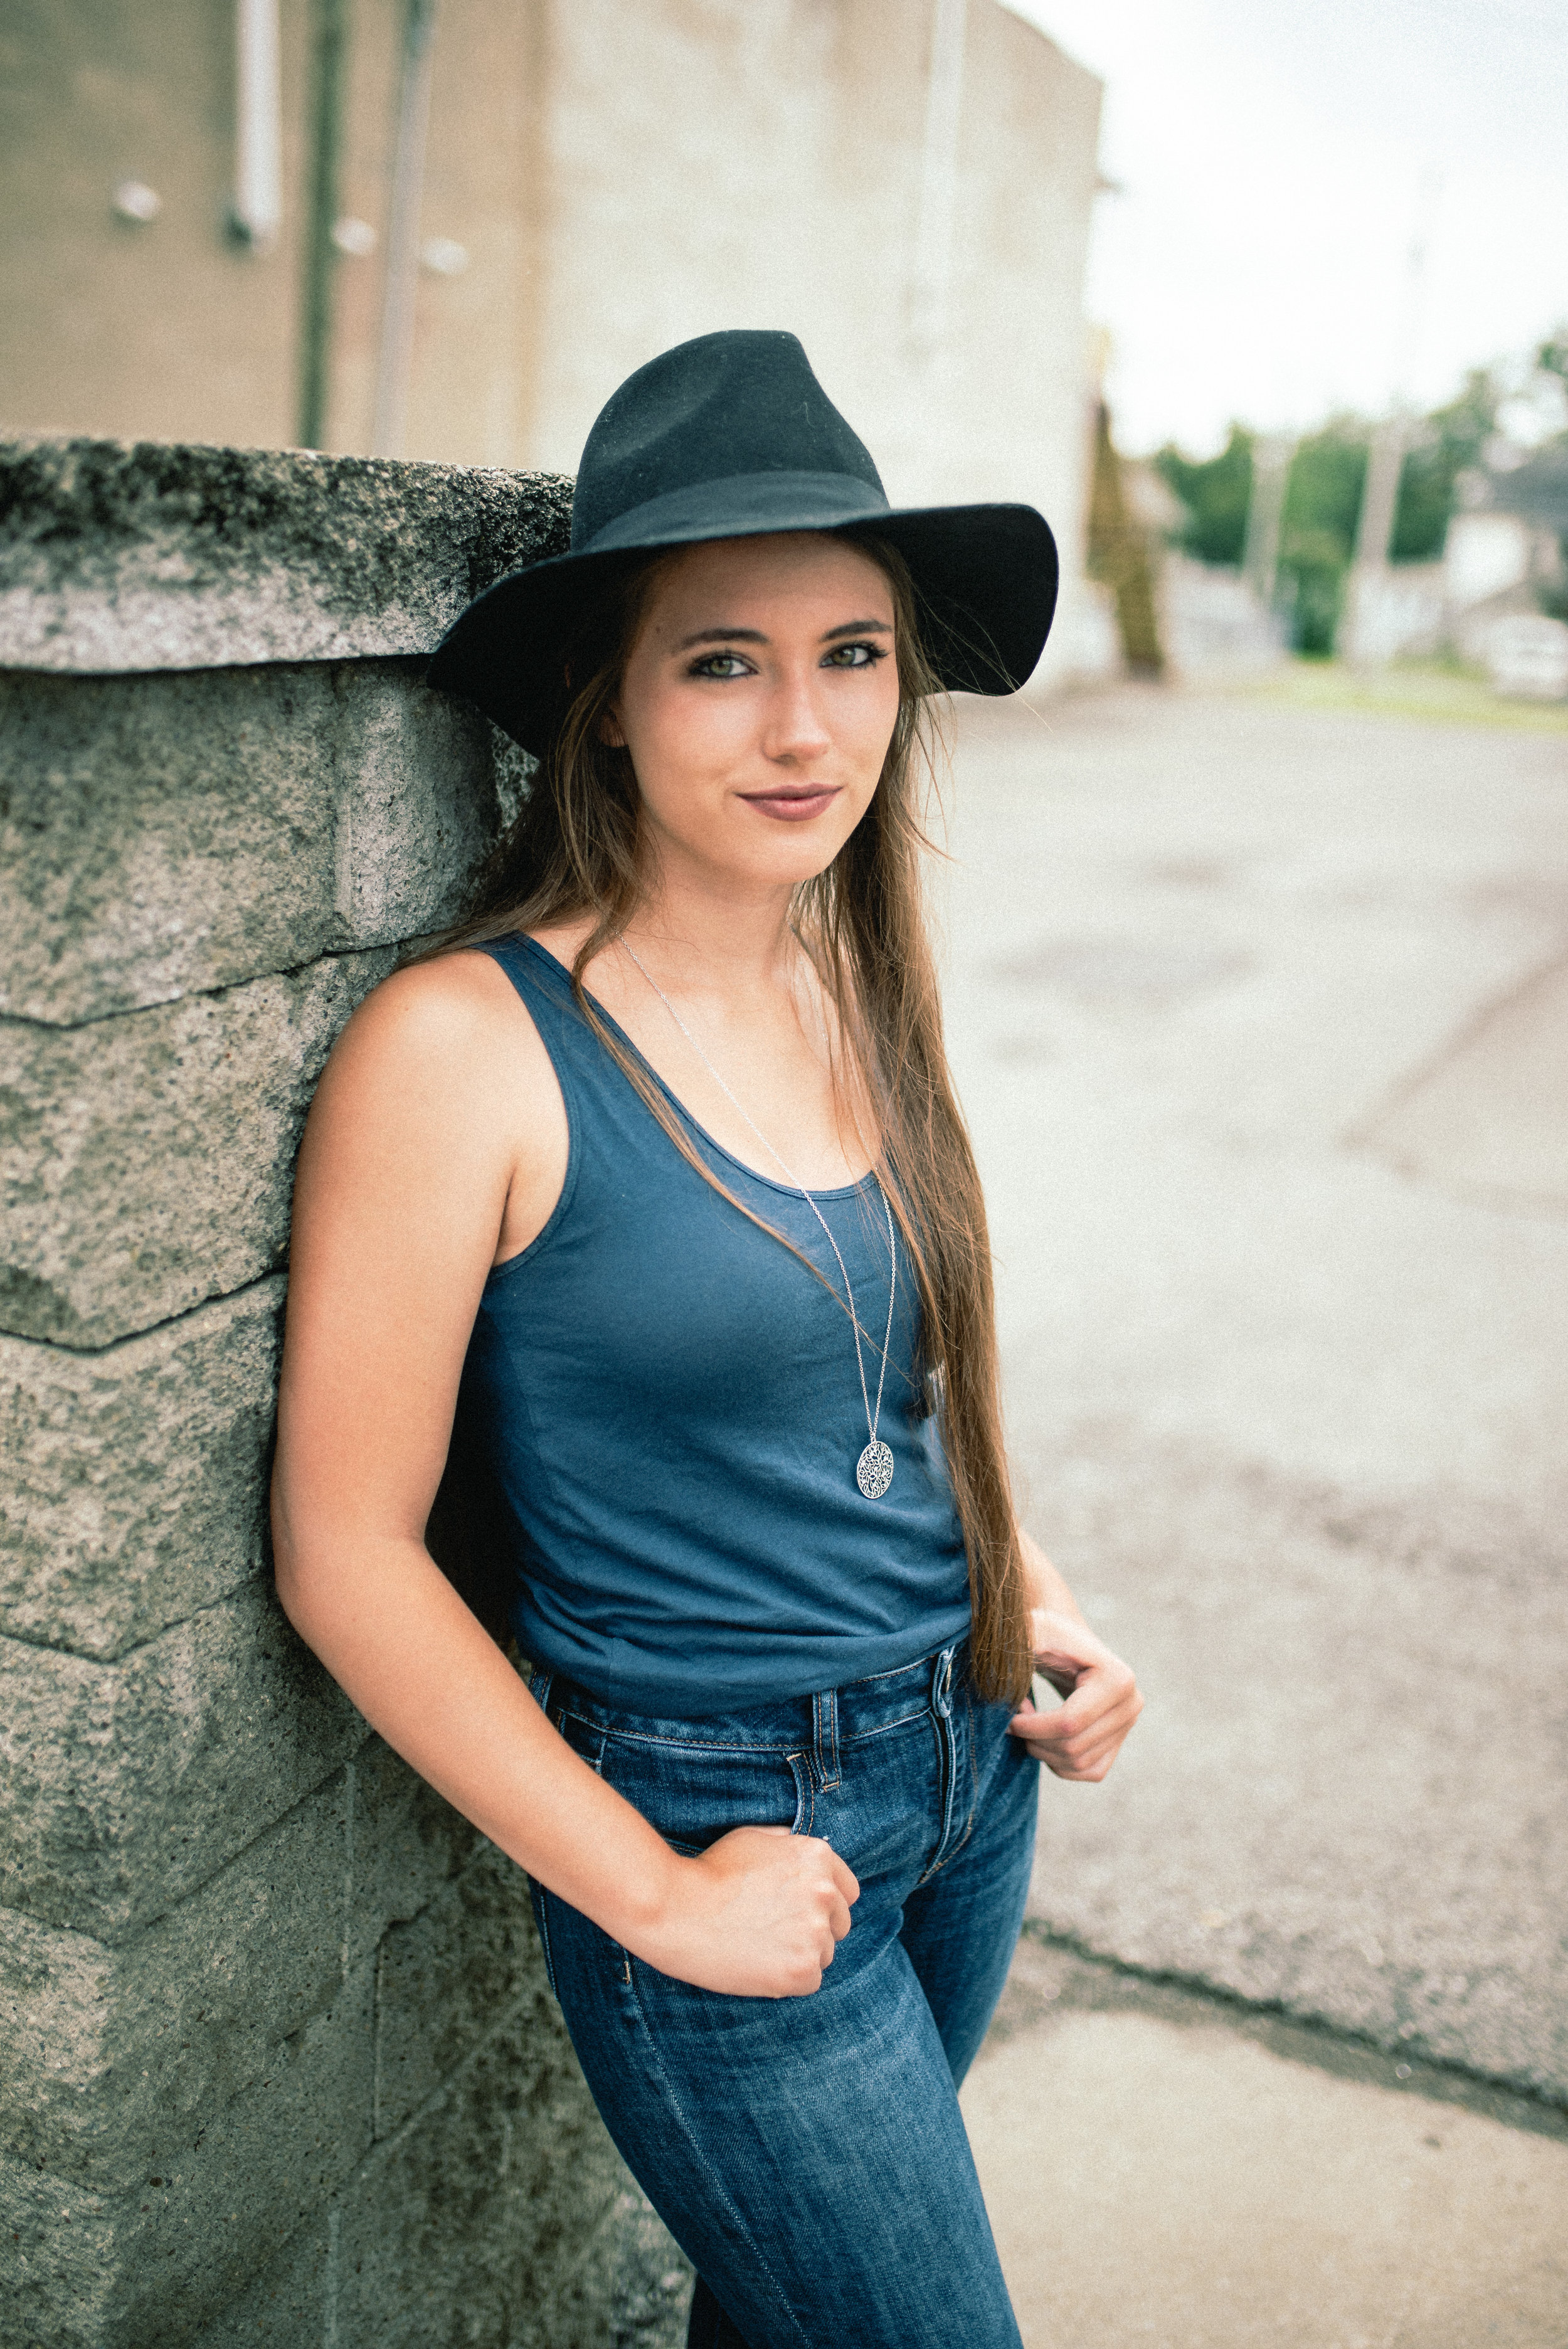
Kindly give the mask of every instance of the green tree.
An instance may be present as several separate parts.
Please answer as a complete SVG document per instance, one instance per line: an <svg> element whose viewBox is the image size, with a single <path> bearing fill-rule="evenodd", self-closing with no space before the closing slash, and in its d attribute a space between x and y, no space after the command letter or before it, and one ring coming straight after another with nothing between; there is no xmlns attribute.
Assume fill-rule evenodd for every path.
<svg viewBox="0 0 1568 2349"><path fill-rule="evenodd" d="M1216 565L1238 565L1243 562L1252 484L1253 435L1242 425L1233 422L1224 449L1213 460L1190 460L1170 442L1154 456L1153 467L1189 512L1178 543L1199 561Z"/></svg>
<svg viewBox="0 0 1568 2349"><path fill-rule="evenodd" d="M1318 657L1332 654L1365 492L1372 428L1362 419L1345 413L1299 440L1293 459L1282 521L1277 602L1289 614L1295 649ZM1402 466L1389 555L1394 563L1437 561L1442 554L1459 474L1478 463L1496 427L1500 391L1487 370L1471 370L1456 398L1421 419L1415 428ZM1224 449L1212 460L1193 460L1169 442L1153 459L1154 467L1188 511L1178 539L1184 550L1207 564L1236 566L1243 560L1253 479L1254 434L1240 422L1232 424ZM1535 361L1542 370L1568 376L1568 329L1542 346Z"/></svg>
<svg viewBox="0 0 1568 2349"><path fill-rule="evenodd" d="M1298 442L1291 466L1282 520L1279 569L1279 600L1290 615L1295 648L1315 658L1331 657L1343 603L1345 580L1352 557L1367 475L1369 433L1358 418L1342 415Z"/></svg>
<svg viewBox="0 0 1568 2349"><path fill-rule="evenodd" d="M1389 553L1393 562L1431 562L1441 558L1459 473L1479 463L1486 443L1495 429L1498 398L1497 387L1485 370L1474 369L1467 376L1462 390L1453 401L1420 420L1404 460ZM1546 346L1540 363L1546 365Z"/></svg>

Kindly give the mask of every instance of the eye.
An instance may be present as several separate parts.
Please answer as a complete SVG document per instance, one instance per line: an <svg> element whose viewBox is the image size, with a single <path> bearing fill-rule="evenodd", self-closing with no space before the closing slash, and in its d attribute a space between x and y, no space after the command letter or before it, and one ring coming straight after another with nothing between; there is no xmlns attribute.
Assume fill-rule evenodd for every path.
<svg viewBox="0 0 1568 2349"><path fill-rule="evenodd" d="M871 668L887 657L886 647L869 641L859 640L832 647L825 657L823 665L842 668Z"/></svg>
<svg viewBox="0 0 1568 2349"><path fill-rule="evenodd" d="M699 657L690 666L687 674L695 678L715 678L721 681L750 673L751 665L737 653L722 650Z"/></svg>

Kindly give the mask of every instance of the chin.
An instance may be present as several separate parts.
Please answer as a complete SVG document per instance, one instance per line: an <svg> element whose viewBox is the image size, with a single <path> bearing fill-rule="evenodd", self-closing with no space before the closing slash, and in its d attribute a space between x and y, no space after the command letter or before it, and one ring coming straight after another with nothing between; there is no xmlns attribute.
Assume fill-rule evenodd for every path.
<svg viewBox="0 0 1568 2349"><path fill-rule="evenodd" d="M798 837L780 842L767 854L744 860L749 876L796 886L816 878L830 865L843 843L843 837L835 832L832 836Z"/></svg>
<svg viewBox="0 0 1568 2349"><path fill-rule="evenodd" d="M764 839L748 842L748 863L756 857L781 874L787 871L801 881L814 876L829 867L867 812L863 807L847 823L841 809L830 809L814 820L797 823L778 823Z"/></svg>

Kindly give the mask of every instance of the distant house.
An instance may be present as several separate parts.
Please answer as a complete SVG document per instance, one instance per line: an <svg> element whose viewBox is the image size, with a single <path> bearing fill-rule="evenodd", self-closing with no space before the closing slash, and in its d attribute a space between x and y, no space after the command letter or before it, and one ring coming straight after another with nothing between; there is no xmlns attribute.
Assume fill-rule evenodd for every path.
<svg viewBox="0 0 1568 2349"><path fill-rule="evenodd" d="M1463 634L1506 612L1548 612L1561 617L1568 607L1568 440L1553 442L1513 463L1469 472L1459 481L1460 507L1449 524L1444 559L1445 577L1456 633Z"/></svg>
<svg viewBox="0 0 1568 2349"><path fill-rule="evenodd" d="M1568 441L1561 439L1511 462L1462 475L1459 485L1460 504L1449 527L1443 570L1449 635L1458 649L1522 691L1568 692Z"/></svg>

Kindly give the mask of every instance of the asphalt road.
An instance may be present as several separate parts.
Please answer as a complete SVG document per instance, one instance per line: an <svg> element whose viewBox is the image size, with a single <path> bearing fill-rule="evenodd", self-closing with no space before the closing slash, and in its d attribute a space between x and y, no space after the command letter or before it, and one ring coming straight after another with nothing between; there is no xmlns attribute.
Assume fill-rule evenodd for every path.
<svg viewBox="0 0 1568 2349"><path fill-rule="evenodd" d="M1147 1688L1148 1712L1109 1782L1095 1790L1047 1782L1032 1910L1037 1926L1080 1946L1568 2102L1568 738L1128 688L1033 710L967 705L960 723L948 899L950 1041L986 1182L995 1242L1011 1442L1031 1524Z"/></svg>

